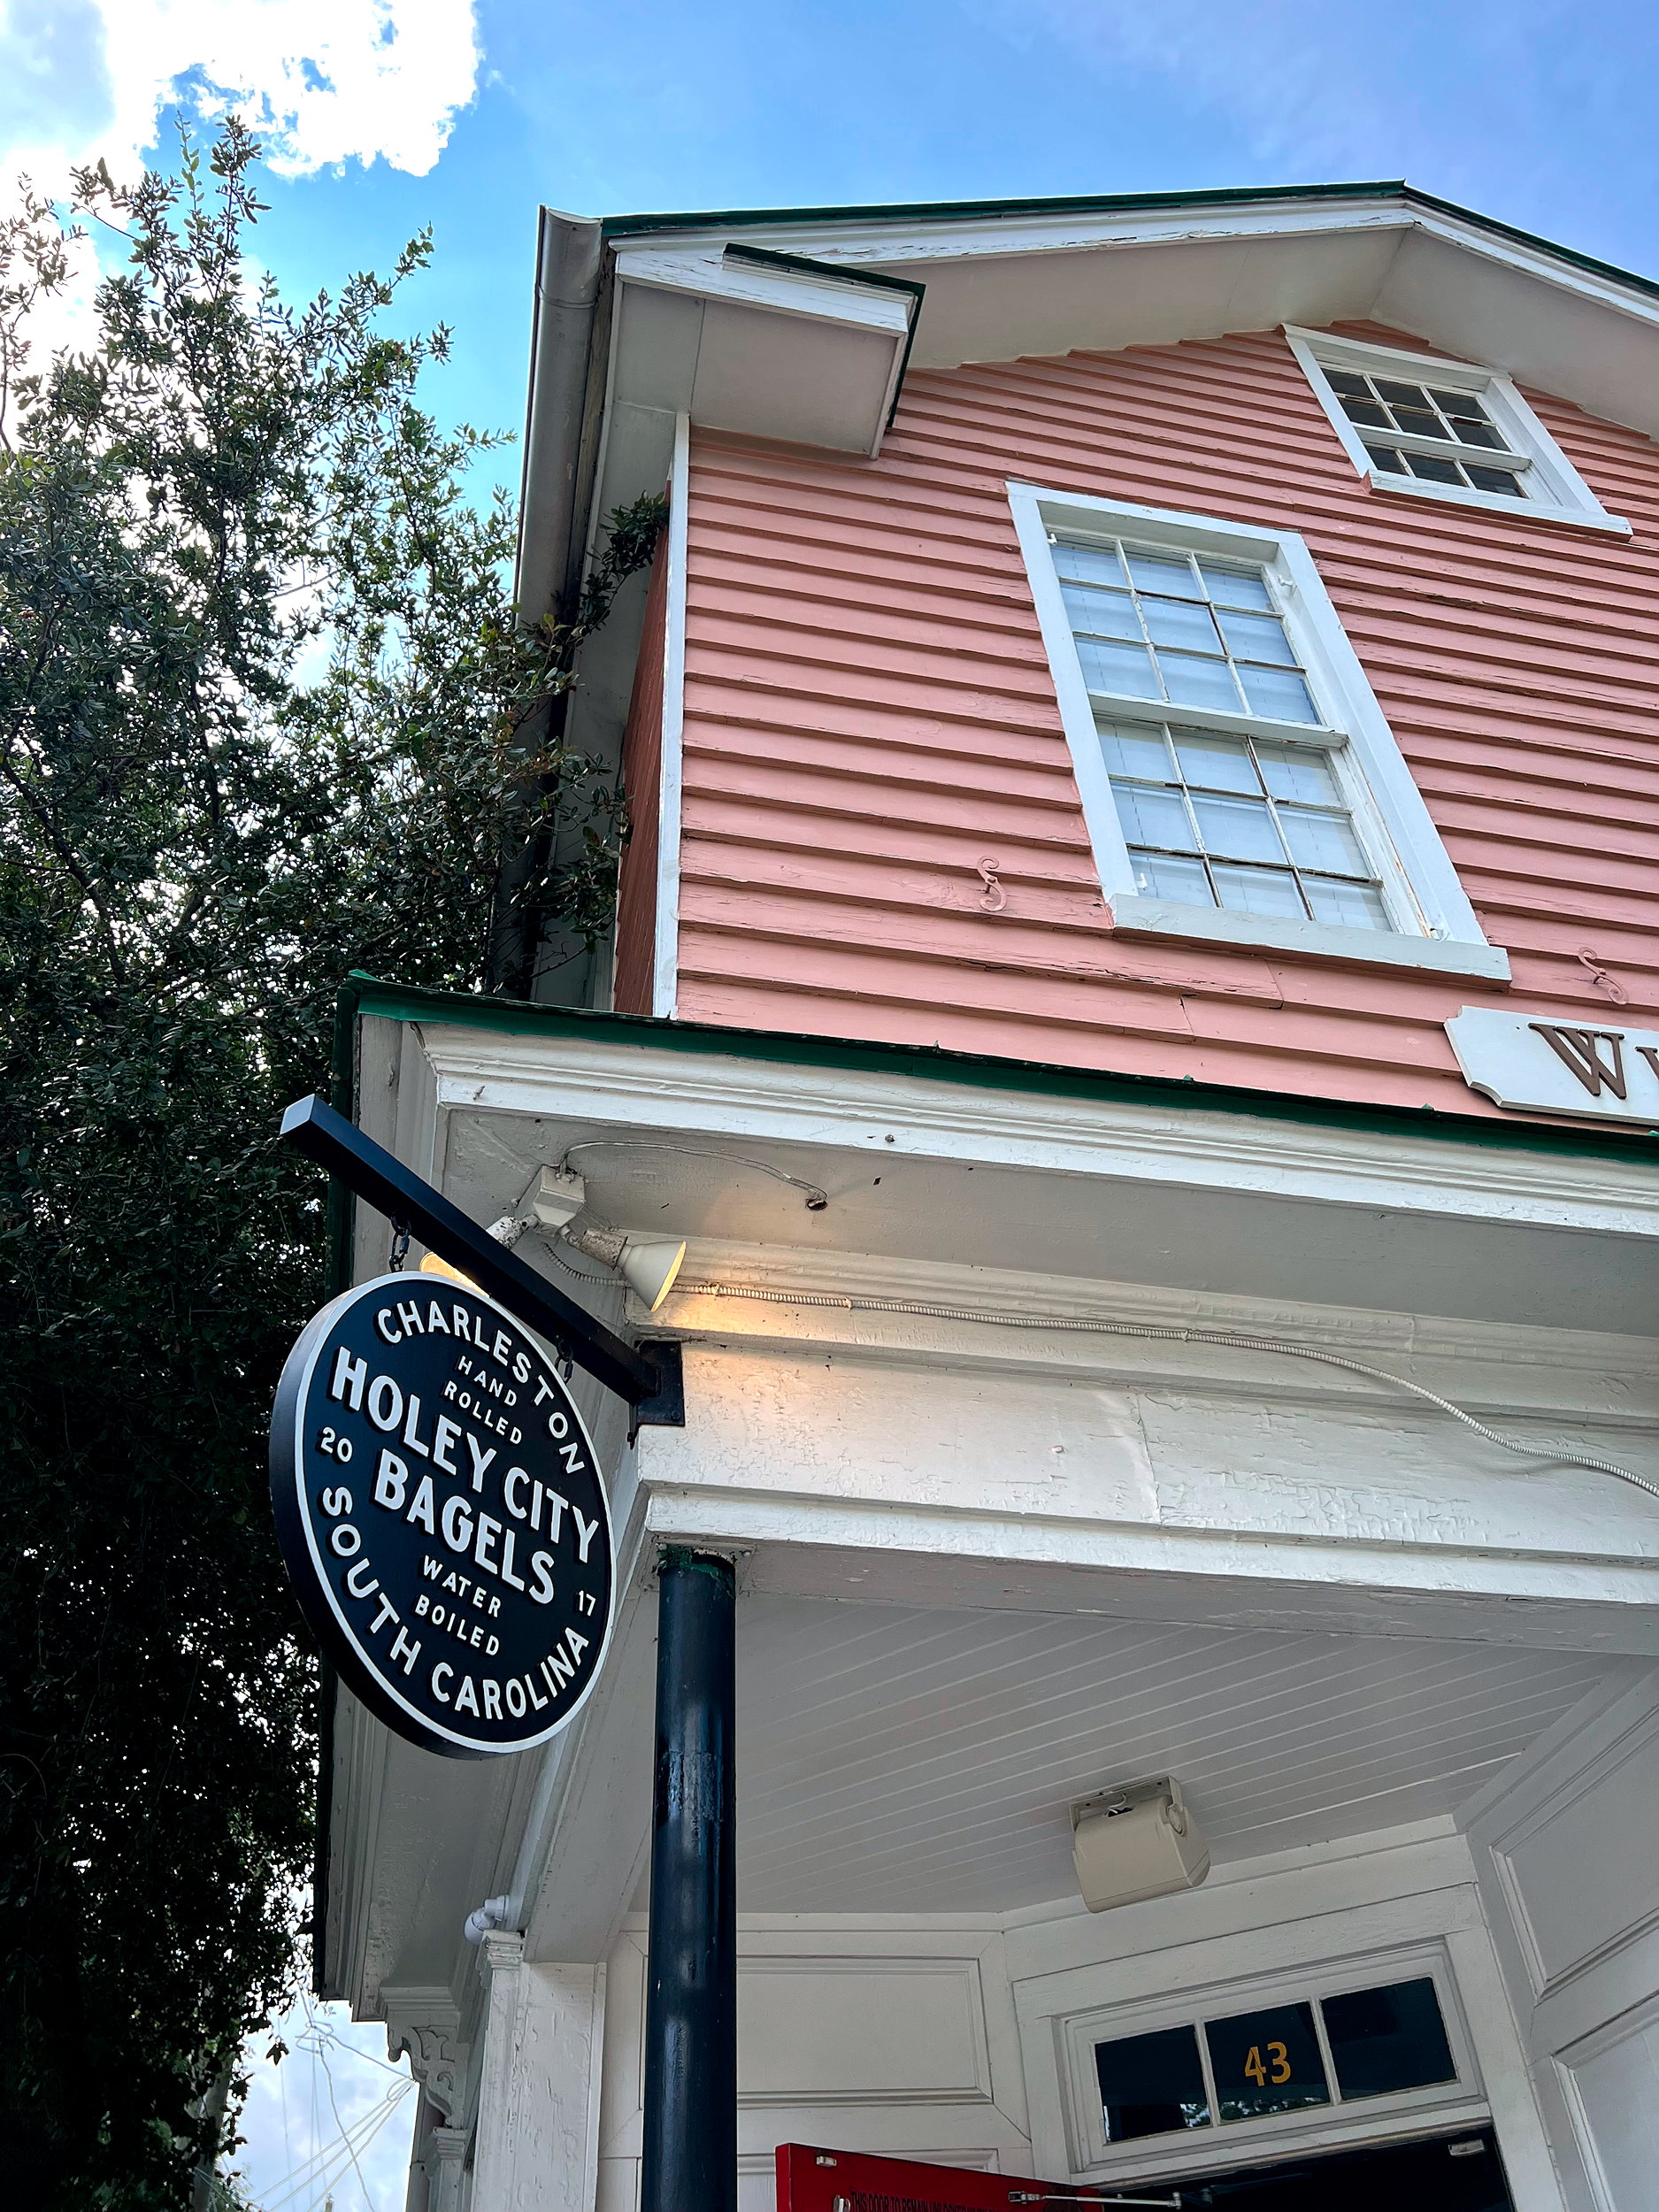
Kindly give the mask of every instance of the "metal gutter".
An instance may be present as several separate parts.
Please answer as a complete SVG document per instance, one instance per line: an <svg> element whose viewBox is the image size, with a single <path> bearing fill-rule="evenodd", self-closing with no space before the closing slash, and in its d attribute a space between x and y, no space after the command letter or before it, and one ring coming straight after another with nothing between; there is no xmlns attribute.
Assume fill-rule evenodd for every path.
<svg viewBox="0 0 1659 2212"><path fill-rule="evenodd" d="M1158 1076L1092 1071L877 1041L855 1041L534 1003L397 985L356 973L350 979L359 1012L400 1021L453 1025L556 1041L585 1037L672 1052L715 1052L762 1064L835 1068L1011 1092L1113 1102L1145 1104L1394 1135L1429 1136L1450 1142L1627 1161L1643 1147L1659 1163L1659 1130L1603 1134L1543 1121L1499 1121L1432 1109L1358 1104Z"/></svg>
<svg viewBox="0 0 1659 2212"><path fill-rule="evenodd" d="M1659 299L1659 282L1397 180L1277 187L1228 188L1144 194L1039 197L973 201L635 214L605 218L602 227L606 242L665 232L848 221L965 221L1037 216L1149 212L1208 206L1252 205L1275 202L1392 198L1456 219L1498 238L1548 254L1564 264Z"/></svg>
<svg viewBox="0 0 1659 2212"><path fill-rule="evenodd" d="M536 283L521 487L519 535L515 572L515 596L523 619L534 625L553 610L570 588L585 538L581 516L584 437L605 249L600 222L543 207L539 212Z"/></svg>

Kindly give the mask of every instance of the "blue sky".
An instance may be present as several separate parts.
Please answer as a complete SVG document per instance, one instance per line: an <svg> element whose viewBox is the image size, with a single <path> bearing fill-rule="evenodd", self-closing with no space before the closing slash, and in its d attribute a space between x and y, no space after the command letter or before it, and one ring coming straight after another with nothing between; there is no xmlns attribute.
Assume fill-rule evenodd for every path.
<svg viewBox="0 0 1659 2212"><path fill-rule="evenodd" d="M1658 276L1659 9L1632 0L1587 9L1544 0L1396 0L1385 11L1306 0L634 0L626 10L574 0L0 0L0 206L18 164L56 185L68 160L104 153L119 173L155 145L173 105L206 111L231 97L265 127L279 168L259 248L285 288L303 293L390 258L415 228L435 227L438 261L413 299L418 318L454 326L456 358L428 396L445 418L516 429L522 417L537 203L583 212L1102 192L1405 176L1417 185L1622 265ZM319 2032L302 2009L288 2028L306 2047L279 2070L261 2066L249 2109L247 2170L269 2212L312 2212L332 2185L338 2212L392 2212L402 2204L412 2096L376 2125L389 2085L380 2031L347 2024L335 2007ZM87 271L52 336L83 331ZM343 2127L372 2129L355 2156L340 2147Z"/></svg>
<svg viewBox="0 0 1659 2212"><path fill-rule="evenodd" d="M636 1L626 11L569 0L0 0L0 150L97 143L123 157L153 131L172 83L233 87L265 117L287 170L263 230L262 250L282 282L298 290L336 280L343 266L386 262L416 227L434 225L439 260L413 302L419 317L455 326L456 361L432 396L444 415L513 429L521 420L536 204L586 212L1104 191L1396 176L1624 265L1659 273L1659 171L1653 120L1659 88L1659 10L1624 0L1590 12L1543 0L1399 1L1386 11L1334 8L1319 0L768 0Z"/></svg>

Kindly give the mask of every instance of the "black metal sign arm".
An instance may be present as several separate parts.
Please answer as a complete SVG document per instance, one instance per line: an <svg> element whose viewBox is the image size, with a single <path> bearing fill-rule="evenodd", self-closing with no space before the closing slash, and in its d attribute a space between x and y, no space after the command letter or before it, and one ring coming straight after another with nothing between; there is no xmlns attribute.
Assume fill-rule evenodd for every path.
<svg viewBox="0 0 1659 2212"><path fill-rule="evenodd" d="M430 1249L470 1277L481 1289L634 1407L657 1396L664 1383L657 1364L614 1333L556 1286L541 1278L447 1199L315 1094L289 1105L282 1118L280 1139L329 1171L388 1219L405 1225Z"/></svg>

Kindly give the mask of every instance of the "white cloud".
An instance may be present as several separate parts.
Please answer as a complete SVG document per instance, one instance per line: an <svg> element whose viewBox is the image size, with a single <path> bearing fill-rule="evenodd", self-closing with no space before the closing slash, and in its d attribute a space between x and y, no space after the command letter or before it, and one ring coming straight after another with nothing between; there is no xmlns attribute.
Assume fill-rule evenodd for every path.
<svg viewBox="0 0 1659 2212"><path fill-rule="evenodd" d="M0 216L16 206L21 173L54 197L66 193L72 165L104 158L119 180L130 180L157 150L162 114L175 103L210 123L233 109L245 116L266 144L272 168L288 176L375 158L413 174L426 175L441 156L458 111L472 100L480 58L472 0L0 0ZM73 249L69 283L35 310L29 329L35 366L60 349L83 349L94 342L97 261L90 240Z"/></svg>
<svg viewBox="0 0 1659 2212"><path fill-rule="evenodd" d="M10 168L27 152L44 175L47 161L105 157L117 174L130 174L156 144L159 116L175 100L209 119L234 108L266 139L276 170L296 175L357 158L426 175L443 152L456 115L472 97L480 57L472 0L0 0L0 149Z"/></svg>

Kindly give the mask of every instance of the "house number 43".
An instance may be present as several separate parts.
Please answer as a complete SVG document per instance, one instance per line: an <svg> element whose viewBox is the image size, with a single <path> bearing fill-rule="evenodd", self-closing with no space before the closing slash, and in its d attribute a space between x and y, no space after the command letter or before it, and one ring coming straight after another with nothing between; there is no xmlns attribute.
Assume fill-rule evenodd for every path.
<svg viewBox="0 0 1659 2212"><path fill-rule="evenodd" d="M1288 2059L1287 2047L1283 2042L1275 2040L1266 2044L1267 2063L1263 2063L1261 2046L1251 2046L1243 2062L1243 2073L1258 2086L1283 2084L1290 2080L1293 2070Z"/></svg>

